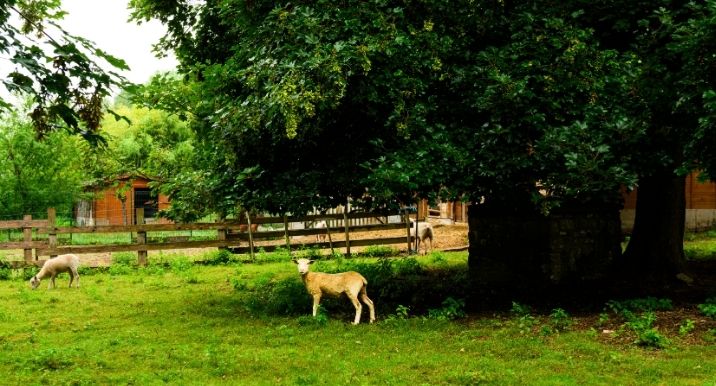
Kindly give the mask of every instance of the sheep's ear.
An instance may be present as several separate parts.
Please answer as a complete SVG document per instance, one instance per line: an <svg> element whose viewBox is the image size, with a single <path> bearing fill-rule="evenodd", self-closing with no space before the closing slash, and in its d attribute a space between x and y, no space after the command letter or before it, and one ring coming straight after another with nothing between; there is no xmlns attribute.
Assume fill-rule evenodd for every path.
<svg viewBox="0 0 716 386"><path fill-rule="evenodd" d="M294 258L290 260L295 264L298 264L297 260Z"/></svg>
<svg viewBox="0 0 716 386"><path fill-rule="evenodd" d="M309 260L308 264L313 264L315 261L316 260Z"/></svg>

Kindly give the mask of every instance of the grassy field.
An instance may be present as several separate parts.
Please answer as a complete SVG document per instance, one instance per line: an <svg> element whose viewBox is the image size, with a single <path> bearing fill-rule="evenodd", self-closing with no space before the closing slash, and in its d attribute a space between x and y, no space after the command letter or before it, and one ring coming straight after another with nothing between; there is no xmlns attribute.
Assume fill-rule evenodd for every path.
<svg viewBox="0 0 716 386"><path fill-rule="evenodd" d="M377 324L350 325L351 316L342 307L328 305L329 313L314 319L306 311L272 312L260 302L275 302L277 294L298 298L281 300L280 304L309 304L293 264L287 261L209 266L197 266L180 257L168 265L153 265L142 270L119 264L103 272L83 272L81 289L66 289L67 277L59 278L60 289L47 290L45 280L37 291L31 291L23 277L0 281L0 384L193 384L200 385L223 384L269 385L278 384L465 384L661 384L716 385L716 329L701 326L708 318L691 320L698 325L680 334L661 331L668 340L661 350L634 344L634 334L613 315L574 317L565 312L542 315L532 314L525 305L513 304L513 312L463 315L457 302L417 316L403 307L379 312ZM465 269L466 253L432 255L419 260L421 267L438 266L443 269ZM272 283L284 283L285 290L262 294ZM608 317L614 325L614 333L603 333ZM379 288L369 286L369 293L377 303ZM331 263L323 263L317 268L331 268ZM366 266L380 264L372 259Z"/></svg>

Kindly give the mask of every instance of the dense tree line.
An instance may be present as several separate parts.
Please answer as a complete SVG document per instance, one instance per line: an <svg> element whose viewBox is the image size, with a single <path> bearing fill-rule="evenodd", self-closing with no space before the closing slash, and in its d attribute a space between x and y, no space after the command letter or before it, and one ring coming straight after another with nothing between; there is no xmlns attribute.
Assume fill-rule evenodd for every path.
<svg viewBox="0 0 716 386"><path fill-rule="evenodd" d="M179 219L197 218L209 210L225 214L248 208L278 213L298 213L331 207L349 200L368 209L413 203L419 197L460 199L517 213L547 213L572 208L619 208L621 188L639 188L636 225L624 261L641 269L672 274L683 270L684 175L697 168L713 178L716 173L714 150L716 3L706 2L600 0L567 2L486 0L360 1L246 1L132 0L135 21L158 19L169 29L156 48L174 52L180 62L179 77L159 76L136 94L137 102L167 110L190 125L194 137L191 149L163 180L161 188L173 198L172 216Z"/></svg>
<svg viewBox="0 0 716 386"><path fill-rule="evenodd" d="M619 187L640 188L635 231L626 256L628 262L657 271L678 272L683 268L684 175L697 168L714 175L713 83L715 3L660 1L656 2L596 1L560 2L542 1L396 1L292 2L260 1L206 2L133 0L136 20L163 20L170 30L158 48L175 51L193 94L188 98L194 117L192 124L202 144L199 155L202 179L177 181L170 187L177 196L200 181L205 189L202 195L184 196L188 199L212 198L213 207L230 210L238 204L275 212L297 212L336 205L349 197L368 206L380 206L394 198L407 204L420 195L459 198L516 211L550 211L560 207L612 207L620 205Z"/></svg>

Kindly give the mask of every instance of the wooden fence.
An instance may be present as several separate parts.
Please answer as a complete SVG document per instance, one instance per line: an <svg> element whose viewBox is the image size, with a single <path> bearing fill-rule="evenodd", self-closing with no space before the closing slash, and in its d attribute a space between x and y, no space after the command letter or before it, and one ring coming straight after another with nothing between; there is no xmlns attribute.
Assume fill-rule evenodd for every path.
<svg viewBox="0 0 716 386"><path fill-rule="evenodd" d="M23 220L0 221L0 230L22 229L23 241L0 243L0 250L23 250L25 264L35 264L38 256L54 256L66 253L74 253L78 254L129 251L136 251L138 255L138 263L144 266L147 262L147 252L151 250L164 250L198 248L226 248L235 253L248 253L253 255L258 246L267 252L280 248L295 249L308 247L317 248L345 249L347 255L351 255L351 247L377 245L406 244L409 252L414 238L410 237L409 214L391 214L400 218L400 222L388 223L386 214L361 213L338 213L321 215L245 218L241 220L205 223L144 224L143 208L137 209L136 217L138 225L118 225L57 227L55 210L50 208L46 220L35 220L29 215L24 216ZM58 241L58 234L69 234L129 233L137 233L129 244L79 245L61 245ZM178 231L195 231L193 230L216 231L216 238L211 240L178 240L174 239L157 242L147 235L155 232ZM403 236L352 239L350 235L360 232L395 230L404 229ZM325 233L327 241L307 243L292 243L292 237L317 235ZM330 225L326 228L290 229L289 223L311 224L323 219ZM377 223L361 225L352 225L354 219L369 219ZM33 230L38 234L47 235L47 239L33 240ZM263 227L261 231L252 231L252 223ZM269 245L257 245L262 240L274 241ZM335 236L343 240L334 240Z"/></svg>

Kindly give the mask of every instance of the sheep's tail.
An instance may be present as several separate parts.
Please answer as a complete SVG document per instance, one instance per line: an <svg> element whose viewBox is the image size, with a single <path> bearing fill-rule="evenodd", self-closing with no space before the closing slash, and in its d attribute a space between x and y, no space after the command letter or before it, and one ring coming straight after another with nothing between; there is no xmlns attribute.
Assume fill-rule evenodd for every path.
<svg viewBox="0 0 716 386"><path fill-rule="evenodd" d="M433 230L432 226L431 226L427 228L426 237L430 238L431 242L432 241L434 236L433 231Z"/></svg>
<svg viewBox="0 0 716 386"><path fill-rule="evenodd" d="M367 286L368 282L366 278L361 275L360 275L363 285L361 288L360 292L365 293L367 293Z"/></svg>

